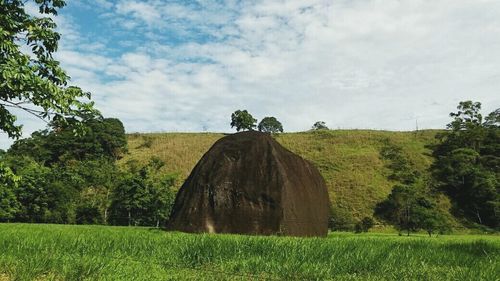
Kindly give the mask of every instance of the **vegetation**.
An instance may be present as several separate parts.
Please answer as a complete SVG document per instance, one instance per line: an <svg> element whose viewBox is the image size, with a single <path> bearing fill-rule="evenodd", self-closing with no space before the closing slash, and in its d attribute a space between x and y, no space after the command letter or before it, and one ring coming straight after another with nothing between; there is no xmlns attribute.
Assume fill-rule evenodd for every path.
<svg viewBox="0 0 500 281"><path fill-rule="evenodd" d="M69 121L67 125L33 133L31 138L16 141L9 150L0 157L3 173L12 176L2 177L3 181L0 187L0 221L37 222L92 224L157 225L164 224L170 211L174 196L172 188L176 179L175 175L158 174L158 171L165 163L157 158L153 158L147 163L143 165L130 161L120 169L115 162L127 152L127 147L124 128L119 119L103 118L84 120L81 124L85 134L74 135L75 122Z"/></svg>
<svg viewBox="0 0 500 281"><path fill-rule="evenodd" d="M236 131L253 130L256 126L256 124L257 120L253 118L253 116L246 110L238 110L231 114L231 128L236 127Z"/></svg>
<svg viewBox="0 0 500 281"><path fill-rule="evenodd" d="M405 237L383 234L359 234L335 233L326 238L258 237L237 235L186 234L160 231L144 228L127 227L0 224L0 276L5 280L204 280L418 280L495 280L498 276L498 268L500 253L500 240L498 236L441 236L437 238L426 238L421 236Z"/></svg>
<svg viewBox="0 0 500 281"><path fill-rule="evenodd" d="M372 217L376 204L388 197L395 182L387 177L391 170L386 166L389 161L381 157L380 152L382 148L386 146L387 139L400 146L415 169L424 174L432 162L430 151L426 146L434 142L436 131L431 130L415 132L395 132L360 130L323 130L307 132L279 134L274 138L288 149L314 163L318 168L326 181L333 207L334 230L353 230L356 223L366 217ZM139 134L135 133L127 136L129 153L122 159L118 161L119 166L125 167L127 162L134 161L141 165L146 165L152 157L157 156L167 164L159 170L159 174L179 174L176 189L182 184L198 161L213 143L224 136L223 134L205 133L183 133ZM148 148L142 146L146 138L151 140L152 145Z"/></svg>
<svg viewBox="0 0 500 281"><path fill-rule="evenodd" d="M404 230L409 234L413 231L417 231L424 228L428 233L430 237L434 231L439 229L441 233L447 231L451 222L446 215L448 210L439 208L437 201L441 194L432 189L427 178L413 167L412 163L406 158L401 147L391 144L388 139L386 144L381 151L381 157L389 161L387 165L391 172L388 174L388 178L397 182L388 197L376 206L375 213L378 217L394 225L400 232Z"/></svg>
<svg viewBox="0 0 500 281"><path fill-rule="evenodd" d="M327 127L325 122L323 121L318 121L314 123L312 127L312 130L328 130L329 128Z"/></svg>
<svg viewBox="0 0 500 281"><path fill-rule="evenodd" d="M262 132L271 133L282 133L283 131L283 127L281 123L274 117L264 117L258 125L258 130Z"/></svg>
<svg viewBox="0 0 500 281"><path fill-rule="evenodd" d="M389 224L406 233L424 230L430 235L464 225L496 228L498 218L498 181L497 148L498 126L493 112L484 122L472 121L476 126L462 125L462 130L405 132L321 130L275 135L276 140L293 152L314 163L326 180L332 205L330 228L334 230L364 230L366 226L361 223L364 218L375 218L374 226ZM68 120L65 125L54 125L51 129L33 133L31 138L16 141L7 153L0 154L1 172L9 177L2 177L0 183L1 221L162 226L166 222L176 191L201 157L222 134L131 134L126 138L121 121L109 118L90 118L81 120L85 134L75 136L76 121ZM466 136L478 150L462 147ZM466 121L474 119L456 116ZM433 164L432 152L437 159ZM468 133L469 127L477 131Z"/></svg>
<svg viewBox="0 0 500 281"><path fill-rule="evenodd" d="M454 214L471 222L495 228L500 226L500 109L490 113L484 120L480 111L482 105L478 102L466 101L459 104L457 112L449 114L454 120L447 125L448 130L437 135L439 141L433 148L433 155L436 160L432 167L432 174L436 182L436 187L444 192L452 198Z"/></svg>
<svg viewBox="0 0 500 281"><path fill-rule="evenodd" d="M38 0L34 1L39 7L39 12L46 17L29 15L24 6L27 1L12 0L0 2L0 77L2 77L0 85L0 130L7 133L10 137L17 138L21 136L22 126L16 123L16 115L9 109L18 109L23 110L42 119L48 119L58 123L67 121L68 117L96 115L97 111L93 107L93 103L83 101L90 98L90 93L83 92L80 88L73 86L68 86L69 77L60 66L53 56L57 49L60 36L55 30L56 25L49 15L57 15L57 10L65 5L63 0L44 1ZM26 47L30 50L29 54L22 49Z"/></svg>
<svg viewBox="0 0 500 281"><path fill-rule="evenodd" d="M372 217L366 217L356 224L355 228L355 232L358 233L367 232L374 226L375 222Z"/></svg>

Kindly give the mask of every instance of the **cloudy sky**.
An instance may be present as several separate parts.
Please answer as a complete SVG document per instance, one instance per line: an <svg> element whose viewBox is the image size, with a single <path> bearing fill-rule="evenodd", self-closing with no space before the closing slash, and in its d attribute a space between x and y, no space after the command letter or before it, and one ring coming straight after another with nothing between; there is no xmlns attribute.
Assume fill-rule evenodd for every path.
<svg viewBox="0 0 500 281"><path fill-rule="evenodd" d="M218 0L183 1L129 0L120 1L98 0L67 0L68 4L55 19L62 37L57 57L72 78L72 83L92 93L98 109L107 117L117 117L123 121L128 132L188 131L205 131L230 132L230 114L237 109L248 109L257 119L272 115L282 122L286 131L308 130L315 121L324 120L330 128L345 128L401 130L413 130L417 119L420 128L443 128L459 101L468 99L482 101L485 113L500 107L500 0L266 0L258 1ZM25 135L36 129L44 128L44 123L25 115L20 115L19 121L25 125ZM6 147L11 142L2 134L0 140L1 146Z"/></svg>

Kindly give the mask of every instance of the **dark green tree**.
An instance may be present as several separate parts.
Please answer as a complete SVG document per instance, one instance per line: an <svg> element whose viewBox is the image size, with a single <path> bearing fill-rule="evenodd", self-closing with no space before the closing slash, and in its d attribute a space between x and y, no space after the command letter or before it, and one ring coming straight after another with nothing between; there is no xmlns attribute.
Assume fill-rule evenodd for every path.
<svg viewBox="0 0 500 281"><path fill-rule="evenodd" d="M262 132L273 133L282 133L283 131L283 127L281 123L274 117L264 117L258 125L258 130Z"/></svg>
<svg viewBox="0 0 500 281"><path fill-rule="evenodd" d="M356 222L351 210L349 210L348 206L340 206L336 204L332 204L330 211L330 216L328 225L330 230L335 231L350 231L354 229Z"/></svg>
<svg viewBox="0 0 500 281"><path fill-rule="evenodd" d="M357 222L355 226L355 233L358 233L367 232L373 227L375 223L372 217L364 217L361 221Z"/></svg>
<svg viewBox="0 0 500 281"><path fill-rule="evenodd" d="M392 224L400 231L406 231L408 236L410 232L422 229L426 229L430 236L435 229L446 229L449 223L444 213L446 211L439 208L437 199L439 194L430 190L429 185L429 180L418 172L405 154L401 146L390 143L389 140L385 140L380 153L381 158L387 161L386 166L390 172L387 177L391 180L397 182L388 198L381 202L376 206L375 211L376 216Z"/></svg>
<svg viewBox="0 0 500 281"><path fill-rule="evenodd" d="M57 10L66 4L61 0L37 0L33 1L39 6L39 12L45 16L34 16L27 13L24 4L28 1L16 0L0 1L0 77L2 77L0 85L0 129L12 137L16 138L21 136L22 125L16 124L16 116L11 109L18 109L23 110L42 119L52 120L65 123L66 117L88 114L93 115L97 114L92 102L86 102L90 97L90 93L84 92L78 87L68 85L69 77L60 66L59 62L54 59L53 54L57 51L60 35L55 31L56 25L50 16L57 16ZM27 46L31 52L30 55L23 51L23 46Z"/></svg>
<svg viewBox="0 0 500 281"><path fill-rule="evenodd" d="M74 134L75 127L73 121L67 121L69 124L48 130L34 132L30 138L22 139L15 142L7 152L11 155L21 155L28 156L48 166L58 163L73 160L81 161L88 160L99 159L103 157L113 160L120 159L127 150L127 146L125 132L123 125L118 119L110 118L93 118L82 122L78 125L86 133L78 135Z"/></svg>
<svg viewBox="0 0 500 281"><path fill-rule="evenodd" d="M483 119L481 112L481 104L477 102L465 101L459 104L456 112L449 113L453 120L447 126L448 130L436 136L440 142L433 147L433 155L436 160L431 168L433 177L437 184L437 188L444 191L452 198L454 214L473 222L489 226L494 228L500 225L500 144L499 109L495 110Z"/></svg>
<svg viewBox="0 0 500 281"><path fill-rule="evenodd" d="M145 166L137 170L134 164L118 184L113 191L111 209L111 218L113 224L124 225L142 225L157 226L164 224L169 215L174 199L174 194L172 188L176 179L176 175L162 175L159 171L165 163L158 158L154 158Z"/></svg>
<svg viewBox="0 0 500 281"><path fill-rule="evenodd" d="M431 235L435 230L447 228L448 223L445 217L438 208L433 196L418 189L414 186L402 185L396 185L387 199L377 205L375 211L376 216L395 225L399 231L406 231L408 236L412 232L421 229L425 229Z"/></svg>
<svg viewBox="0 0 500 281"><path fill-rule="evenodd" d="M50 169L41 165L28 157L18 157L13 159L9 159L9 164L12 168L14 173L20 177L15 191L17 199L20 205L19 211L17 212L15 220L22 222L47 222L47 218L49 215L49 208L54 205L53 197L51 199ZM60 194L56 192L52 194L59 196Z"/></svg>
<svg viewBox="0 0 500 281"><path fill-rule="evenodd" d="M323 121L318 121L314 123L312 127L312 130L328 130L329 128L327 127L325 122Z"/></svg>
<svg viewBox="0 0 500 281"><path fill-rule="evenodd" d="M11 170L9 167L5 166L5 165L0 159L0 221L9 221L13 219L19 211L20 205L15 194L17 187L19 179Z"/></svg>
<svg viewBox="0 0 500 281"><path fill-rule="evenodd" d="M252 130L256 127L255 123L258 121L246 110L238 110L231 114L231 128L235 127L238 132L243 130Z"/></svg>
<svg viewBox="0 0 500 281"><path fill-rule="evenodd" d="M385 145L381 148L380 154L381 158L387 161L386 167L390 170L390 175L389 173L388 179L399 182L405 184L414 184L419 178L420 174L413 166L413 165L404 154L403 149L401 146L390 143L388 139L384 140Z"/></svg>

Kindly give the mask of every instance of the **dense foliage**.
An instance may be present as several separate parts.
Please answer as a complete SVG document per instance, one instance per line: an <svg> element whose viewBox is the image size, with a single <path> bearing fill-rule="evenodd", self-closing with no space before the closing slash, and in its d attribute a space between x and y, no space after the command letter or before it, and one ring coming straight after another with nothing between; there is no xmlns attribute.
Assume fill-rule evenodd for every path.
<svg viewBox="0 0 500 281"><path fill-rule="evenodd" d="M173 193L171 189L177 178L173 175L162 176L156 171L164 164L161 160L153 159L145 167L130 164L127 169L120 169L115 163L128 150L123 125L119 120L110 118L100 119L93 118L81 122L85 134L74 135L74 123L70 120L63 126L56 126L51 129L33 133L32 137L16 141L8 151L2 155L0 163L4 173L12 177L3 177L0 192L0 201L2 205L0 216L0 221L39 222L90 224L157 225L164 224L173 201Z"/></svg>
<svg viewBox="0 0 500 281"><path fill-rule="evenodd" d="M231 128L235 127L237 131L252 130L256 127L256 124L257 120L246 110L238 110L231 114Z"/></svg>
<svg viewBox="0 0 500 281"><path fill-rule="evenodd" d="M273 133L282 133L283 131L283 127L281 123L274 117L265 117L259 122L258 126L258 130L262 132Z"/></svg>
<svg viewBox="0 0 500 281"><path fill-rule="evenodd" d="M327 127L325 122L323 121L318 121L314 123L312 127L312 130L328 130L329 128Z"/></svg>
<svg viewBox="0 0 500 281"><path fill-rule="evenodd" d="M446 231L449 227L450 222L446 216L446 210L440 210L438 202L440 195L429 186L429 181L414 168L412 163L405 156L401 147L391 143L386 139L386 144L381 150L381 157L387 161L387 167L389 170L388 178L396 183L388 197L377 205L375 209L375 214L380 218L392 224L400 231L406 231L408 235L413 231L417 231L422 229L428 232L429 236L438 229L441 232Z"/></svg>
<svg viewBox="0 0 500 281"><path fill-rule="evenodd" d="M454 214L471 222L495 228L500 226L500 109L493 111L484 120L481 111L481 104L477 102L467 101L459 103L458 111L450 114L453 119L447 126L448 130L438 135L440 141L433 149L433 155L436 160L431 169L438 189L444 191L452 198Z"/></svg>

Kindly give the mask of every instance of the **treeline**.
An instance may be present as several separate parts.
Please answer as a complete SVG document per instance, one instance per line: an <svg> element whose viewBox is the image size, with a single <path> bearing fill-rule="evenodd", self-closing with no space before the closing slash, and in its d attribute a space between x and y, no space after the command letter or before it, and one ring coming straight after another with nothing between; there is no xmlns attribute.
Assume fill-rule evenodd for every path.
<svg viewBox="0 0 500 281"><path fill-rule="evenodd" d="M106 118L92 118L78 123L64 122L62 126L53 124L50 129L36 132L29 138L16 141L7 152L2 152L0 156L0 221L44 223L135 225L144 225L157 226L164 223L169 213L175 195L172 190L176 180L176 175L163 175L158 172L165 163L155 157L145 166L131 161L123 167L118 167L117 162L127 151L127 142L123 125L118 119Z"/></svg>

